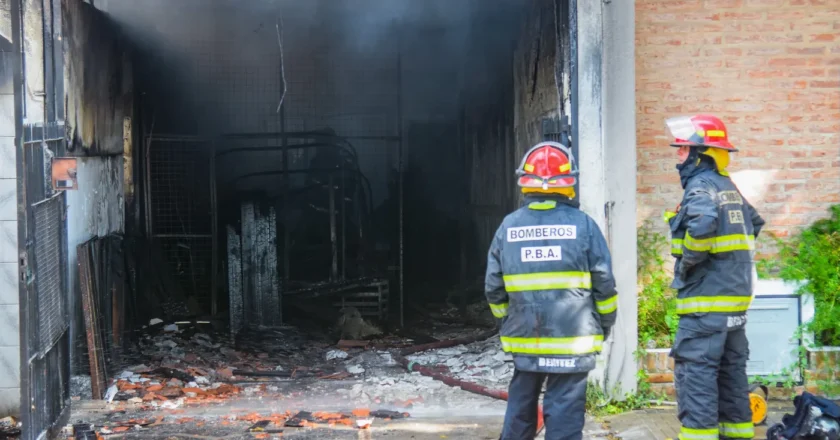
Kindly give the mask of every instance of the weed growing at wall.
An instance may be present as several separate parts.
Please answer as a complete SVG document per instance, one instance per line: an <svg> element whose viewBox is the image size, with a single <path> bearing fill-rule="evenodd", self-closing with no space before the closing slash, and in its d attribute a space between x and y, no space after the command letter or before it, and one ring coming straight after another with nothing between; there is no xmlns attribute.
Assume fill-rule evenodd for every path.
<svg viewBox="0 0 840 440"><path fill-rule="evenodd" d="M623 400L616 400L606 394L600 384L594 383L590 383L587 388L586 399L586 408L587 412L595 416L607 416L650 407L653 404L660 404L665 400L666 396L662 393L657 393L653 391L651 386L648 382L648 373L641 367L636 374L637 384L636 392L625 395ZM644 357L646 353L644 349L638 349L634 354L637 362Z"/></svg>
<svg viewBox="0 0 840 440"><path fill-rule="evenodd" d="M669 243L665 236L655 231L651 221L647 221L637 232L638 261L637 273L640 290L638 304L639 343L644 347L648 347L653 344L657 347L667 347L671 345L676 331L678 321L675 305L675 291L669 287L672 277L664 270L665 260L663 253Z"/></svg>

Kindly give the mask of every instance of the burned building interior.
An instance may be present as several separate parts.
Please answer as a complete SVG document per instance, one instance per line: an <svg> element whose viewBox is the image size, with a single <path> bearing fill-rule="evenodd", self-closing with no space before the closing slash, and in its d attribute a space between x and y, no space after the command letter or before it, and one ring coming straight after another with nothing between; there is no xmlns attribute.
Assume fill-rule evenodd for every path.
<svg viewBox="0 0 840 440"><path fill-rule="evenodd" d="M483 294L487 249L502 219L520 203L514 172L523 152L539 141L575 139L576 41L575 2L503 0L248 0L62 0L58 45L64 52L52 69L64 68L64 81L57 81L57 113L66 119L67 144L52 153L79 159L77 187L67 191L70 377L92 377L84 387L94 399L108 398L110 383L127 377L124 368L138 364L157 365L196 379L195 366L214 376L284 376L304 365L293 343L312 348L303 339L319 341L320 347L362 340L430 342L444 337L433 332L453 325L449 338L496 328ZM183 351L177 342L152 338L175 330L194 346L227 356L231 367ZM135 394L133 385L118 389L123 399L156 396ZM50 420L63 409L56 403L42 421ZM322 377L337 373L317 370Z"/></svg>
<svg viewBox="0 0 840 440"><path fill-rule="evenodd" d="M562 48L540 33L556 33L556 7L528 12L524 2L501 0L489 2L426 2L361 0L304 2L268 1L242 2L181 0L174 2L111 0L93 3L101 11L65 11L68 34L74 25L89 27L87 38L115 38L109 49L124 58L113 65L109 87L123 87L124 114L131 115L135 140L130 198L125 215L125 236L131 240L135 278L133 303L125 305L126 325L137 327L154 319L200 318L236 334L250 326L304 325L334 326L342 308L351 307L386 329L400 329L431 305L481 302L486 249L500 220L518 201L513 175L519 152L560 125L553 58ZM84 70L97 69L96 53L82 55L92 59ZM520 41L523 30L531 33L528 41ZM548 110L535 115L541 102ZM80 146L92 152L99 146Z"/></svg>

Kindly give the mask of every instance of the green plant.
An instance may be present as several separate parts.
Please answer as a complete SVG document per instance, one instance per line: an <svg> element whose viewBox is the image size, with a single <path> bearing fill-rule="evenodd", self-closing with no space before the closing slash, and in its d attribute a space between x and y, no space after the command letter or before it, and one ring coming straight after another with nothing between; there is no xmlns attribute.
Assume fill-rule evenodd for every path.
<svg viewBox="0 0 840 440"><path fill-rule="evenodd" d="M598 383L590 383L587 388L586 399L586 411L595 416L601 416L612 415L634 410L650 407L652 403L661 403L665 398L664 394L658 394L652 390L651 386L647 381L648 377L647 372L643 369L639 369L636 375L637 383L637 387L636 391L625 395L623 400L616 400L606 393ZM634 354L637 361L645 355L645 350L640 348Z"/></svg>
<svg viewBox="0 0 840 440"><path fill-rule="evenodd" d="M637 249L638 255L637 272L638 282L641 288L638 303L638 330L640 343L646 347L651 341L660 347L670 346L674 338L678 322L678 317L676 313L675 292L670 286L671 278L664 268L665 262L663 251L668 245L667 238L654 230L652 222L648 220L637 231Z"/></svg>
<svg viewBox="0 0 840 440"><path fill-rule="evenodd" d="M778 270L779 276L785 281L806 281L800 289L800 293L807 293L814 297L815 314L814 319L805 326L814 334L817 343L823 345L840 345L840 204L830 207L830 217L816 222L789 241L780 241L780 264Z"/></svg>

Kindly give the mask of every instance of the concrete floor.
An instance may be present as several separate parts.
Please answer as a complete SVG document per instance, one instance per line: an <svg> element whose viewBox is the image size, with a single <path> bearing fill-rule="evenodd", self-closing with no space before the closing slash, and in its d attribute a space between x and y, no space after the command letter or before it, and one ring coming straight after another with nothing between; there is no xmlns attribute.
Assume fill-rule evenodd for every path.
<svg viewBox="0 0 840 440"><path fill-rule="evenodd" d="M232 403L223 407L146 411L128 410L124 413L116 413L118 418L133 417L158 418L159 424L141 430L112 435L106 438L145 439L265 439L276 438L302 440L327 439L331 440L356 439L396 439L437 440L441 439L462 440L499 439L504 413L475 415L465 414L464 410L442 411L423 411L405 420L375 420L370 429L364 430L349 427L317 428L283 428L283 434L263 434L247 432L252 422L231 420L231 414L251 413L254 408L252 402ZM660 440L677 438L679 427L675 407L660 407L626 413L597 420L588 416L583 439L596 440L620 438L624 440ZM114 420L114 408L101 402L85 402L74 409L71 422L81 421L105 424ZM769 413L767 423L756 428L756 439L765 438L766 428L779 421L785 412L792 409L783 404L775 404ZM255 411L267 417L274 411Z"/></svg>
<svg viewBox="0 0 840 440"><path fill-rule="evenodd" d="M247 431L255 421L268 419L278 422L267 429L283 429L282 439L414 439L421 440L444 439L499 439L506 403L453 388L425 389L423 399L409 408L394 407L391 401L359 401L342 392L362 382L354 381L289 381L280 385L274 393L255 393L232 398L223 402L170 408L155 408L139 404L117 403L110 404L100 401L74 401L70 420L72 424L83 422L112 428L131 419L157 422L152 426L114 434L105 438L146 439L257 439L280 438L280 434L252 433ZM674 405L627 413L598 420L588 416L584 434L586 440L621 438L625 440L660 440L677 437L679 426ZM370 429L364 430L344 426L330 427L323 425L306 428L285 428L281 426L284 420L283 414L301 411L349 412L356 408L387 409L409 412L410 417L402 420L375 419ZM771 402L767 425L757 428L756 438L764 438L767 426L779 421L784 413L793 411L790 402Z"/></svg>

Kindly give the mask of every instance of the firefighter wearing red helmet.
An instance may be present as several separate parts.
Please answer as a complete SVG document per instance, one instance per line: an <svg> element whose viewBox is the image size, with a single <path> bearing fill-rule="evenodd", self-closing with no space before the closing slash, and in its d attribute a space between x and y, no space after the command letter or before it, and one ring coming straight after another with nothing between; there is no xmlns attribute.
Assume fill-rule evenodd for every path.
<svg viewBox="0 0 840 440"><path fill-rule="evenodd" d="M729 154L738 150L730 143L725 125L719 118L709 115L669 118L666 123L679 159L678 169L684 194L676 212L665 213L672 236L671 250L676 259L672 288L677 289L677 309L679 324L671 355L675 360L675 378L681 426L680 439L702 440L731 439L752 439L754 434L746 369L749 351L745 330L748 309L751 302L754 243L764 221L732 182L726 169L729 163Z"/></svg>
<svg viewBox="0 0 840 440"><path fill-rule="evenodd" d="M609 250L599 226L574 202L577 165L569 148L560 143L541 142L526 153L517 171L518 183L524 195L524 206L506 217L495 234L489 250L485 292L493 315L501 321L500 337L504 351L512 355L515 369L509 389L508 404L501 438L507 440L534 439L538 423L538 402L544 383L546 388L543 404L547 439L582 439L588 372L594 368L596 356L615 321L618 301Z"/></svg>

